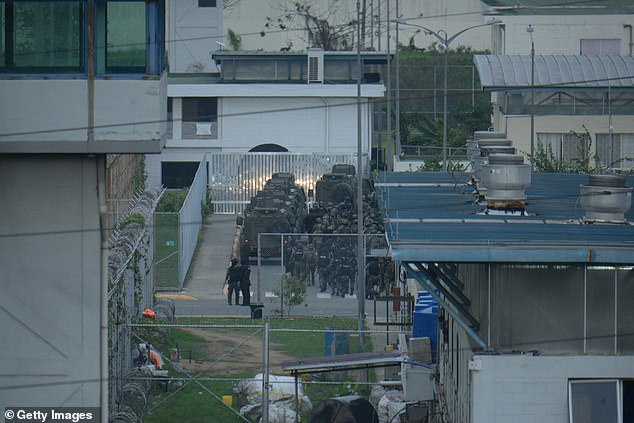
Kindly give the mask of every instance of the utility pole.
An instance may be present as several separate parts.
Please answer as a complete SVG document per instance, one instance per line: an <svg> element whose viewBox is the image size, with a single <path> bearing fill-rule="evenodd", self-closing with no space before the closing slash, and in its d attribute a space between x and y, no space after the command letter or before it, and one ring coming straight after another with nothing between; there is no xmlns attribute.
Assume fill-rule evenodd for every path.
<svg viewBox="0 0 634 423"><path fill-rule="evenodd" d="M387 125L386 156L390 157L391 153L392 132L391 111L391 69L390 24L390 0L387 0L387 6L386 13L387 21L386 19L387 43L387 89L386 93L387 111L387 117L386 121ZM391 161L392 157L386 160L386 163Z"/></svg>
<svg viewBox="0 0 634 423"><path fill-rule="evenodd" d="M399 0L396 0L396 33L395 40L396 48L395 52L396 68L396 93L395 104L396 108L395 115L395 156L400 157L401 148L400 125L400 57L399 52L400 48L399 41L399 21L400 17L399 10Z"/></svg>
<svg viewBox="0 0 634 423"><path fill-rule="evenodd" d="M362 130L361 84L362 73L361 64L361 46L359 42L357 45L357 195L356 197L357 207L357 287L356 291L358 302L358 319L359 341L359 349L362 353L365 348L364 330L365 316L365 275L364 260L365 252L363 246L363 231L364 227L363 204L363 177L364 173L362 169L363 165ZM361 12L359 0L357 0L357 16L359 17ZM360 33L360 27L357 23L357 32Z"/></svg>

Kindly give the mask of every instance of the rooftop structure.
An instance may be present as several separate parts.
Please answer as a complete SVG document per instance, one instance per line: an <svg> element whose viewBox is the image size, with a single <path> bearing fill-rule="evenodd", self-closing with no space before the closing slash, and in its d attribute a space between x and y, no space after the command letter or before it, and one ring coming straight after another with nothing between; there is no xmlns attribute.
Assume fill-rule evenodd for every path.
<svg viewBox="0 0 634 423"><path fill-rule="evenodd" d="M588 183L588 175L534 173L531 186L526 189L526 214L519 216L501 213L492 215L482 214L486 206L474 203L473 188L465 183L469 178L462 174L450 175L446 173L387 173L384 181L376 184L387 214L386 225L392 256L398 260L423 260L431 262L480 262L551 263L555 262L600 263L634 263L634 224L583 224L584 211L579 204L580 186ZM624 217L630 222L634 220L634 210L629 210ZM634 186L634 176L626 176L626 186Z"/></svg>
<svg viewBox="0 0 634 423"><path fill-rule="evenodd" d="M536 55L534 60L535 68L535 82L531 85L531 68L532 64L530 55L475 55L474 59L483 89L488 91L530 89L534 85L536 90L545 91L565 91L582 90L587 91L599 89L603 91L609 87L613 91L634 90L634 57L628 56L594 56L572 55Z"/></svg>
<svg viewBox="0 0 634 423"><path fill-rule="evenodd" d="M621 223L587 223L593 212L585 204L588 199L611 199L627 191L631 200L632 176L533 173L521 213L516 210L489 210L474 193L466 173L387 173L376 185L386 217L386 226L391 256L399 265L401 282L423 286L439 303L439 384L448 420L475 423L523 419L527 421L578 422L581 416L616 415L632 403L631 380L634 376L634 339L632 335L634 278L634 227L631 222L634 214L630 209L620 217ZM494 156L489 156L488 171L497 172ZM606 397L606 393L622 389L623 396ZM590 385L593 391L583 398L579 392ZM606 398L601 411L595 404L599 397ZM513 166L514 155L507 154L507 166ZM590 195L588 189L604 184Z"/></svg>

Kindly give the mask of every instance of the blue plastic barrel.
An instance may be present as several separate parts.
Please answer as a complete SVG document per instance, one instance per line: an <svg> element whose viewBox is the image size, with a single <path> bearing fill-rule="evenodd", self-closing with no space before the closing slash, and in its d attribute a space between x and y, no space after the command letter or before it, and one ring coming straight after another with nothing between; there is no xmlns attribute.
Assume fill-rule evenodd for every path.
<svg viewBox="0 0 634 423"><path fill-rule="evenodd" d="M414 308L412 337L418 338L421 337L428 337L430 340L431 351L433 360L435 361L437 341L438 321L438 306L436 301L427 297L431 297L427 291L421 291L418 295L418 300Z"/></svg>
<svg viewBox="0 0 634 423"><path fill-rule="evenodd" d="M338 332L336 328L327 328L325 333L324 352L324 356L329 356L347 354L350 352L349 332Z"/></svg>

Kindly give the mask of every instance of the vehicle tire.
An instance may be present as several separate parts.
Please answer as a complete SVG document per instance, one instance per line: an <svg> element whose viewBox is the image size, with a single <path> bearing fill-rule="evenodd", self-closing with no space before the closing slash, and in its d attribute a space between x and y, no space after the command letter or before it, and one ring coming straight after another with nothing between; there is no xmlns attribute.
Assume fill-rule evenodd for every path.
<svg viewBox="0 0 634 423"><path fill-rule="evenodd" d="M351 186L345 183L339 183L334 187L333 192L333 197L336 203L348 200L352 200L353 195L353 191Z"/></svg>

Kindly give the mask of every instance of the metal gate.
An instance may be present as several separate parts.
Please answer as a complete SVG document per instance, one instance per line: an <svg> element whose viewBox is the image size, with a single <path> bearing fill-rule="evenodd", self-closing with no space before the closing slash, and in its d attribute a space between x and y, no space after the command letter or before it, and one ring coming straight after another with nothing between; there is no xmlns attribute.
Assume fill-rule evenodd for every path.
<svg viewBox="0 0 634 423"><path fill-rule="evenodd" d="M210 202L214 208L214 213L221 214L230 214L241 213L250 200L264 185L274 172L289 172L295 175L296 183L302 186L306 192L313 189L317 180L325 173L330 171L333 164L342 163L356 165L357 157L353 154L329 154L307 153L300 154L278 153L207 153L207 159L209 175ZM363 167L367 170L367 157L363 157Z"/></svg>

